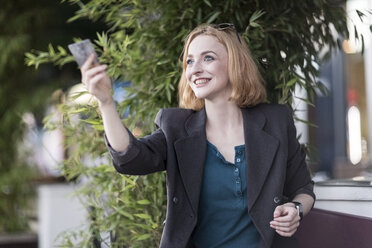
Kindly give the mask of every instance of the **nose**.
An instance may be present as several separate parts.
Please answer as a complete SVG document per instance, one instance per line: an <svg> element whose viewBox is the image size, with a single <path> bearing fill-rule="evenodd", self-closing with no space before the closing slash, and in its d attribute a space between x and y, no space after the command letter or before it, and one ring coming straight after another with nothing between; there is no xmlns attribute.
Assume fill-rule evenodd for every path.
<svg viewBox="0 0 372 248"><path fill-rule="evenodd" d="M201 63L199 61L195 61L193 65L192 66L190 71L191 75L196 75L202 72L203 70Z"/></svg>

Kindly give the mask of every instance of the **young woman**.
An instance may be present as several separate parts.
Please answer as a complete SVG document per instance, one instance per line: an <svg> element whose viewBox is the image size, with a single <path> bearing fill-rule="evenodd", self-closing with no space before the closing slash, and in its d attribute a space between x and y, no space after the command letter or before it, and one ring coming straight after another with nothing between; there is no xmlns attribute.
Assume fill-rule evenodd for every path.
<svg viewBox="0 0 372 248"><path fill-rule="evenodd" d="M266 95L261 77L246 45L240 38L233 24L221 24L217 25L201 25L192 31L185 42L183 58L183 71L179 86L180 108L166 109L160 110L155 121L158 128L153 134L137 140L122 124L111 95L111 83L105 71L106 65L93 66L92 55L81 68L82 80L89 92L97 98L104 123L107 144L117 171L124 174L139 175L167 170L167 190L168 198L166 219L160 247L169 248L200 247L204 248L221 247L237 248L242 247L298 247L293 237L300 223L301 218L309 212L314 202L313 185L305 161L305 156L296 138L296 132L291 113L286 106L263 103Z"/></svg>

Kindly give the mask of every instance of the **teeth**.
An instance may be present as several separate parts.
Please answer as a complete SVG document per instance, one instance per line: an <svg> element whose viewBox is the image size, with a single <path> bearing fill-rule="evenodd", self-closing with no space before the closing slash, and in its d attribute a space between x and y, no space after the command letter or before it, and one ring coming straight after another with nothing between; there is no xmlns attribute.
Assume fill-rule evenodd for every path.
<svg viewBox="0 0 372 248"><path fill-rule="evenodd" d="M195 81L195 84L198 85L207 83L209 80L207 79L199 79Z"/></svg>

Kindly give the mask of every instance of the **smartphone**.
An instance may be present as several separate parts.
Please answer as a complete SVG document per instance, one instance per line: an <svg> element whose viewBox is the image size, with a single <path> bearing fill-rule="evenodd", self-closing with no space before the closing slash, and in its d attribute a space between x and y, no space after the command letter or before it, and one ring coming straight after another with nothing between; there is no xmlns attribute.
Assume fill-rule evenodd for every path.
<svg viewBox="0 0 372 248"><path fill-rule="evenodd" d="M96 53L93 45L90 39L85 39L85 40L68 45L68 47L73 56L80 68L91 54L95 54L95 59L93 63L95 64L99 64L98 59L98 57Z"/></svg>

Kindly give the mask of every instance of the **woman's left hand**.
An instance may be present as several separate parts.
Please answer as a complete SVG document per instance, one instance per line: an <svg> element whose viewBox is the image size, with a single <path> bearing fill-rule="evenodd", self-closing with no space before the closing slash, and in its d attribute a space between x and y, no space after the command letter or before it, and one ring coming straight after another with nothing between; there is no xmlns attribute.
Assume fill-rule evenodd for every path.
<svg viewBox="0 0 372 248"><path fill-rule="evenodd" d="M270 227L274 229L280 235L286 237L291 237L297 230L300 224L300 216L298 215L298 211L293 203L286 203L284 204L279 206L275 208L274 215L273 213L274 218L270 223Z"/></svg>

